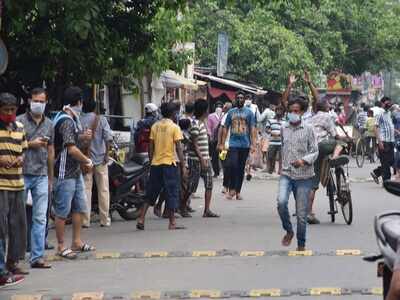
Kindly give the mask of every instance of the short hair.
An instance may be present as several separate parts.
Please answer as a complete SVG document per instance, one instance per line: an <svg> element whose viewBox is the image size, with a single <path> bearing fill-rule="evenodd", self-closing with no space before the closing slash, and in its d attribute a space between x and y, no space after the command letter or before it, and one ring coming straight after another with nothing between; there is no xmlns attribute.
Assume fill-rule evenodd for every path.
<svg viewBox="0 0 400 300"><path fill-rule="evenodd" d="M205 114L208 110L208 101L203 99L197 99L194 105L194 114L196 118L199 118Z"/></svg>
<svg viewBox="0 0 400 300"><path fill-rule="evenodd" d="M380 102L383 103L387 101L392 101L392 99L386 96L385 96L381 98Z"/></svg>
<svg viewBox="0 0 400 300"><path fill-rule="evenodd" d="M371 109L369 109L367 113L369 117L370 116L373 117L374 115L374 111Z"/></svg>
<svg viewBox="0 0 400 300"><path fill-rule="evenodd" d="M296 104L298 104L300 107L301 111L305 112L308 108L308 102L306 98L306 97L300 95L296 95L296 96L289 97L288 106L288 108L293 105Z"/></svg>
<svg viewBox="0 0 400 300"><path fill-rule="evenodd" d="M63 98L63 105L65 105L76 106L78 103L83 101L83 96L82 89L76 86L71 86L73 87L69 87L64 91Z"/></svg>
<svg viewBox="0 0 400 300"><path fill-rule="evenodd" d="M37 95L45 94L47 97L47 93L45 89L40 87L38 87L33 89L32 88L30 95L31 93L31 97Z"/></svg>
<svg viewBox="0 0 400 300"><path fill-rule="evenodd" d="M381 102L379 101L375 101L374 105L377 107L381 107Z"/></svg>
<svg viewBox="0 0 400 300"><path fill-rule="evenodd" d="M166 102L162 103L160 107L161 113L164 118L171 118L174 114L176 111L176 104L172 102L164 103Z"/></svg>
<svg viewBox="0 0 400 300"><path fill-rule="evenodd" d="M187 104L186 102L185 109L185 113L192 114L194 111L194 103L192 102L188 102Z"/></svg>
<svg viewBox="0 0 400 300"><path fill-rule="evenodd" d="M83 101L83 112L87 113L94 112L96 110L97 104L95 100L91 98Z"/></svg>
<svg viewBox="0 0 400 300"><path fill-rule="evenodd" d="M0 96L0 107L7 106L18 106L18 101L16 97L13 94L9 93L1 93Z"/></svg>
<svg viewBox="0 0 400 300"><path fill-rule="evenodd" d="M183 130L188 130L190 128L191 124L191 123L190 119L186 118L179 120L178 125L179 123L179 127Z"/></svg>
<svg viewBox="0 0 400 300"><path fill-rule="evenodd" d="M317 101L315 108L316 112L322 111L326 111L327 105L328 105L328 101L322 100L318 100L320 101Z"/></svg>
<svg viewBox="0 0 400 300"><path fill-rule="evenodd" d="M242 95L244 97L245 97L245 93L241 91L239 91L236 93L236 97L239 97L237 96Z"/></svg>

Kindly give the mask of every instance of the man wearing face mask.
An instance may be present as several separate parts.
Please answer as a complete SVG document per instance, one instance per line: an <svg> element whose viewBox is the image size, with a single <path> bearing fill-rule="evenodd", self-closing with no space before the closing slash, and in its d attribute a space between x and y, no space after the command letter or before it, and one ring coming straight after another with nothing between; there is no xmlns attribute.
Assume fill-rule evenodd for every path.
<svg viewBox="0 0 400 300"><path fill-rule="evenodd" d="M318 156L318 149L317 140L313 128L302 121L302 116L306 110L307 104L304 98L298 96L289 101L287 106L289 112L287 116L289 122L283 125L281 138L282 144L282 151L281 155L282 165L282 170L279 183L278 210L282 223L282 225L286 233L282 240L282 245L286 247L290 245L294 235L293 227L290 218L288 207L289 197L291 193L295 193L297 224L297 240L298 244L297 251L305 251L306 235L307 217L309 205L308 204L313 182L314 173L314 169L313 165Z"/></svg>
<svg viewBox="0 0 400 300"><path fill-rule="evenodd" d="M23 170L26 196L30 192L32 196L32 218L28 218L31 222L27 227L31 229L28 238L30 241L31 257L30 262L32 268L39 268L44 269L52 267L44 261L44 257L48 202L48 197L53 182L54 160L54 131L52 122L44 114L47 101L46 91L41 88L32 89L29 111L17 118L24 126L28 143L28 149L25 154Z"/></svg>
<svg viewBox="0 0 400 300"><path fill-rule="evenodd" d="M214 177L218 177L220 173L220 169L218 151L217 147L218 141L218 129L219 129L222 117L222 104L217 102L215 112L209 115L207 121L207 127L210 139L210 145L209 143L210 151L211 161L214 174Z"/></svg>
<svg viewBox="0 0 400 300"><path fill-rule="evenodd" d="M93 167L93 163L91 159L83 154L78 147L78 135L82 130L79 119L82 109L82 90L77 87L70 87L65 90L63 97L64 109L54 117L55 143L55 151L56 161L55 165L54 204L56 232L58 243L57 255L67 259L75 259L77 256L76 252L85 252L94 251L95 248L83 242L81 238L82 217L87 212L87 208L84 182L81 170L81 165L85 170L90 171ZM64 239L65 221L70 213L72 213L73 231L73 240L70 248L66 247Z"/></svg>
<svg viewBox="0 0 400 300"><path fill-rule="evenodd" d="M381 100L382 106L385 111L379 115L376 119L376 135L378 143L379 151L379 156L381 165L370 173L376 183L379 184L379 177L382 176L383 181L390 180L391 176L391 168L394 162L394 153L395 131L392 116L390 109L392 105L392 100L388 97L384 96Z"/></svg>

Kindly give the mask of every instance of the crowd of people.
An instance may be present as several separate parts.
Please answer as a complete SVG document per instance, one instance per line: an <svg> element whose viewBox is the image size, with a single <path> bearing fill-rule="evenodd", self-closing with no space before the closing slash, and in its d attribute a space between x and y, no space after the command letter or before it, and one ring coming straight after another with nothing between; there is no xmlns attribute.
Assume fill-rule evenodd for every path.
<svg viewBox="0 0 400 300"><path fill-rule="evenodd" d="M245 179L251 180L253 170L258 168L270 174L277 173L280 177L277 199L277 208L284 232L282 246L290 246L295 235L288 207L289 198L292 193L296 203L297 233L297 251L306 250L306 224L319 224L313 210L315 194L320 185L322 165L328 156L331 165L348 163L348 157L341 154L348 140L337 132L336 125L348 121L343 108L332 106L328 98L321 98L306 71L303 80L312 92L311 102L303 93L293 91L293 86L300 79L293 75L288 77L288 85L279 103L270 106L261 113L252 95L238 91L235 101L215 104L214 112L209 115L210 107L208 100L200 99L181 106L179 102L165 102L159 107L152 103L145 104L145 117L137 123L133 134L134 152L148 153L151 166L148 181L143 187L139 182L137 189L144 188L146 203L141 207L136 226L137 230L144 230L147 212L152 205L155 216L169 219L168 230L186 229L175 221L177 213L184 218L192 217L191 199L197 191L201 178L204 184L204 218L219 218L212 208L214 180L223 174L222 192L227 200L243 200L242 186ZM107 119L96 112L96 101L83 100L82 91L78 86L65 89L63 97L63 109L50 118L45 116L47 100L46 90L39 88L33 89L27 112L17 117L18 101L13 95L6 93L0 94L0 287L20 283L29 272L18 264L29 251L31 268L50 269L51 265L45 259L45 250L54 248L47 240L50 205L53 210L57 242L56 253L64 259L75 259L78 253L94 251L95 247L81 240L81 229L91 227L92 186L95 181L99 209L100 227L111 227L108 171L109 151L113 136ZM365 137L371 147L371 160L377 144L381 166L371 173L375 181L391 179L391 166L399 172L400 163L395 164L394 149L400 126L399 107L394 106L389 98L385 97L373 107L362 106L351 108L355 116L355 129ZM68 218L72 218L72 241L68 247L65 238L65 225Z"/></svg>

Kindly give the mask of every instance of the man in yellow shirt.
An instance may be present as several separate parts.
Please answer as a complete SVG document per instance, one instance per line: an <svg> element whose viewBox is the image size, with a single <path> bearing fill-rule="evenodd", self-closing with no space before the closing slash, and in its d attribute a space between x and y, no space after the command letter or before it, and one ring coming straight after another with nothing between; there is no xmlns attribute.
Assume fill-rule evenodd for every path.
<svg viewBox="0 0 400 300"><path fill-rule="evenodd" d="M178 156L179 161L183 162L184 158L180 142L184 138L180 129L173 121L176 111L176 105L172 103L163 103L161 106L161 112L163 119L159 121L152 126L150 135L149 156L151 163L150 176L146 188L146 198L147 202L143 205L138 219L137 226L137 230L144 230L145 217L149 206L154 206L159 195L162 190L166 193L166 204L169 214L169 230L184 229L184 227L176 226L175 216L174 212L178 207L180 195L180 175L177 164L176 155ZM185 176L184 164L180 164L182 176Z"/></svg>

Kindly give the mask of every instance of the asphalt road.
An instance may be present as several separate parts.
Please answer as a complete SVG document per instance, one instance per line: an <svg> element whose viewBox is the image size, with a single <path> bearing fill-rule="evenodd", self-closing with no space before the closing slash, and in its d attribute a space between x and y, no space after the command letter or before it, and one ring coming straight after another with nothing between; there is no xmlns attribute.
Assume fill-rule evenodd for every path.
<svg viewBox="0 0 400 300"><path fill-rule="evenodd" d="M144 232L135 231L135 222L115 221L111 228L101 228L95 222L90 229L84 230L84 239L97 247L97 253L86 259L75 261L54 261L52 270L33 270L23 283L12 288L0 290L0 300L9 299L13 295L30 294L53 295L67 295L84 292L104 292L109 295L128 295L140 291L189 291L198 290L241 291L242 295L258 289L279 289L299 293L304 289L319 287L334 287L356 289L379 287L380 282L376 275L376 266L362 261L361 255L351 256L336 256L336 249L359 249L363 255L377 250L372 224L374 215L385 210L394 210L400 207L400 200L388 194L379 186L367 179L372 166L368 165L362 169L350 168L351 178L365 179L351 184L354 209L354 224L346 226L341 215L337 215L337 223L332 224L327 214L329 201L322 190L317 195L316 212L322 223L308 227L308 237L307 248L313 251L312 256L300 257L289 257L286 251L295 249L295 242L290 249L283 248L280 243L283 233L276 210L277 180L254 180L245 183L243 191L244 201L226 201L221 194L221 180L215 182L213 209L221 215L220 219L201 219L202 199L194 199L192 203L197 210L192 219L179 219L179 223L186 226L187 230L172 232L167 231L167 222L149 214ZM358 294L336 297L342 299L377 299L381 297L364 295ZM285 299L314 299L317 297L294 295ZM152 255L159 256L188 256L178 257L145 258ZM238 298L238 294L227 294L229 298ZM263 255L258 257L244 257L239 255ZM49 239L55 244L54 231ZM316 299L333 298L323 295ZM295 209L291 200L291 210ZM101 260L102 256L111 258ZM69 241L70 231L67 235Z"/></svg>

